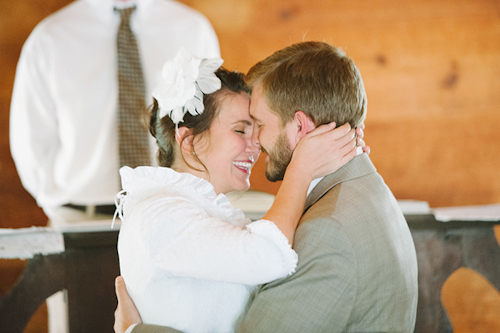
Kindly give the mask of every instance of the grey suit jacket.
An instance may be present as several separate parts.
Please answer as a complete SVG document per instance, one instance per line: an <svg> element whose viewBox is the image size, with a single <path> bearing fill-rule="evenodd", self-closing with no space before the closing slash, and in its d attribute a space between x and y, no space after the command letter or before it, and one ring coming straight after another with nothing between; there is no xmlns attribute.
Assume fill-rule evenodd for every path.
<svg viewBox="0 0 500 333"><path fill-rule="evenodd" d="M416 253L409 229L395 198L378 173L366 154L362 154L334 173L325 177L308 196L305 211L295 235L294 247L299 257L298 267L293 275L261 286L255 291L240 324L238 332L414 332L418 294ZM157 331L147 325L138 325L132 332L175 332L165 328Z"/></svg>

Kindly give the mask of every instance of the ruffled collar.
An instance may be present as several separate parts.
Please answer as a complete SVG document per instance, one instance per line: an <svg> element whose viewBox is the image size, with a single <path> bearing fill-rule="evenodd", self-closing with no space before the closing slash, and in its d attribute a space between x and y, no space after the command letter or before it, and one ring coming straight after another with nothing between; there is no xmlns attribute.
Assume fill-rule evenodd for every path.
<svg viewBox="0 0 500 333"><path fill-rule="evenodd" d="M122 188L127 194L121 194L121 199L126 201L129 194L135 197L139 200L163 189L179 189L183 191L194 193L206 199L210 204L216 206L233 224L247 219L242 211L233 207L233 206L225 195L216 193L212 184L206 180L187 173L179 173L170 168L158 167L141 166L134 169L125 166L120 169L120 173L122 180Z"/></svg>

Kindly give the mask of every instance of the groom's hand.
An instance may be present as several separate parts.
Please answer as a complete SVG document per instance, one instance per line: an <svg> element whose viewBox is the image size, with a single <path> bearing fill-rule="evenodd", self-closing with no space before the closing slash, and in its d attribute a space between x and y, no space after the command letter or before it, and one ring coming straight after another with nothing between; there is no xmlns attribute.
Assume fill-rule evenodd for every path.
<svg viewBox="0 0 500 333"><path fill-rule="evenodd" d="M138 311L133 301L130 297L126 289L125 283L122 277L118 276L115 281L115 289L118 301L118 305L115 314L115 318L114 329L116 333L123 333L133 324L138 324L143 322Z"/></svg>

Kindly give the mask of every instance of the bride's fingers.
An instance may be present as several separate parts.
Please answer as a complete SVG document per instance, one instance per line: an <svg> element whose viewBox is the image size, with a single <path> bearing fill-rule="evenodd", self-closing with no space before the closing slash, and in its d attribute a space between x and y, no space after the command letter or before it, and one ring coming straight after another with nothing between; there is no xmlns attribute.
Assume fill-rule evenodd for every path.
<svg viewBox="0 0 500 333"><path fill-rule="evenodd" d="M342 156L341 161L345 160L348 161L355 157L357 153L356 138L354 138L348 142L342 147L340 149L340 153L343 157Z"/></svg>
<svg viewBox="0 0 500 333"><path fill-rule="evenodd" d="M364 132L362 128L361 127L357 127L356 130L356 135L361 139L363 139L364 135Z"/></svg>
<svg viewBox="0 0 500 333"><path fill-rule="evenodd" d="M340 145L342 147L352 142L352 141L356 142L355 130L353 129L351 129L344 135L340 137L335 140L336 144Z"/></svg>
<svg viewBox="0 0 500 333"><path fill-rule="evenodd" d="M321 135L328 135L328 139L331 140L336 140L341 137L342 137L348 133L351 129L351 128L349 123L345 123L345 124L339 127L335 128L335 122L333 122L328 124L322 125L310 132L304 137L306 138L310 138L315 137Z"/></svg>
<svg viewBox="0 0 500 333"><path fill-rule="evenodd" d="M356 149L352 149L342 157L341 160L342 163L346 163L353 159L356 155L357 154Z"/></svg>
<svg viewBox="0 0 500 333"><path fill-rule="evenodd" d="M354 129L351 129L351 127L349 123L345 123L345 124L337 128L336 129L326 133L325 135L328 135L330 140L338 140L347 136L354 135Z"/></svg>
<svg viewBox="0 0 500 333"><path fill-rule="evenodd" d="M328 124L322 125L310 132L303 139L310 139L314 137L318 137L321 135L327 135L326 137L320 136L326 140L336 140L350 134L351 128L350 124L346 123L338 128L335 128L335 122L333 122ZM354 129L353 132L354 134Z"/></svg>
<svg viewBox="0 0 500 333"><path fill-rule="evenodd" d="M362 138L358 137L357 138L356 144L358 147L362 147L362 148L366 146L366 144L364 140Z"/></svg>
<svg viewBox="0 0 500 333"><path fill-rule="evenodd" d="M353 137L353 138L344 144L341 149L341 152L347 153L348 152L351 150L356 150L357 146L356 145L356 141L357 141L356 137Z"/></svg>
<svg viewBox="0 0 500 333"><path fill-rule="evenodd" d="M366 145L365 141L363 140L364 134L364 130L365 126L363 122L356 130L357 142L357 146L362 148L363 152L368 154L369 156L370 152L370 147Z"/></svg>
<svg viewBox="0 0 500 333"><path fill-rule="evenodd" d="M318 126L318 127L311 131L312 132L307 133L305 137L312 137L320 135L330 131L334 130L336 126L336 124L335 122L331 122L331 123Z"/></svg>

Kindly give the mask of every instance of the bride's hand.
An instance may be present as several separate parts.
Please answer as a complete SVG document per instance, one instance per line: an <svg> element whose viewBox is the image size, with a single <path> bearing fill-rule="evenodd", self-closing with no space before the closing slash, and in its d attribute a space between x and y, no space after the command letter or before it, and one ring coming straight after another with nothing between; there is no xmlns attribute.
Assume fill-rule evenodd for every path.
<svg viewBox="0 0 500 333"><path fill-rule="evenodd" d="M363 139L364 135L364 131L365 127L364 123L361 123L356 129L357 142L357 146L362 148L363 152L369 154L370 154L370 147L366 145Z"/></svg>
<svg viewBox="0 0 500 333"><path fill-rule="evenodd" d="M294 151L290 165L301 170L304 175L309 175L312 180L326 175L336 171L350 161L356 156L356 148L357 138L355 132L348 123L336 128L334 123L320 126L303 137L298 144Z"/></svg>

